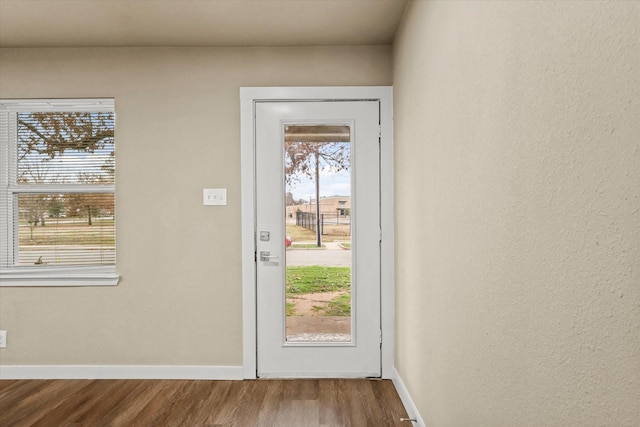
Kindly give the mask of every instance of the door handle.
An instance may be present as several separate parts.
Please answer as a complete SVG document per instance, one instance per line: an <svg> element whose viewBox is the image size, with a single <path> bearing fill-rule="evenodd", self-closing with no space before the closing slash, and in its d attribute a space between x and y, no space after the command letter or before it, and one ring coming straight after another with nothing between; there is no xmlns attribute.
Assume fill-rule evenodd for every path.
<svg viewBox="0 0 640 427"><path fill-rule="evenodd" d="M267 262L273 259L277 259L279 257L275 256L271 256L269 251L260 251L260 261L264 261Z"/></svg>

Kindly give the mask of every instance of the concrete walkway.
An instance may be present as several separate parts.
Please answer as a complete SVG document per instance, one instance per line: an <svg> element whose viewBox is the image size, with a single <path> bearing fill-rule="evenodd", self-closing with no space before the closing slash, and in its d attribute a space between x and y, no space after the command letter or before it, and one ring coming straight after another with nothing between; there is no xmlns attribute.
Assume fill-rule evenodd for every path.
<svg viewBox="0 0 640 427"><path fill-rule="evenodd" d="M338 243L331 242L325 243L326 249L288 249L286 252L286 262L288 266L318 265L335 267L336 266L351 266L351 250L346 250L340 247ZM313 242L308 242L312 244Z"/></svg>

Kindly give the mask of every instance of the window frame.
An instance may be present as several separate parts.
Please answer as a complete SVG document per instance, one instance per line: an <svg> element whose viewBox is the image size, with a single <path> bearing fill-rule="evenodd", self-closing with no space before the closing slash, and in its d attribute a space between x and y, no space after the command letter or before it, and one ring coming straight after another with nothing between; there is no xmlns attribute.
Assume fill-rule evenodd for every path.
<svg viewBox="0 0 640 427"><path fill-rule="evenodd" d="M115 112L114 100L110 98L98 98L94 99L0 99L0 231L2 235L0 239L0 287L29 286L116 286L120 277L116 271L116 265L92 266L50 266L44 267L14 266L13 261L17 248L17 239L14 240L16 216L13 201L15 194L64 193L97 193L116 194L116 184L17 184L17 114L21 112Z"/></svg>

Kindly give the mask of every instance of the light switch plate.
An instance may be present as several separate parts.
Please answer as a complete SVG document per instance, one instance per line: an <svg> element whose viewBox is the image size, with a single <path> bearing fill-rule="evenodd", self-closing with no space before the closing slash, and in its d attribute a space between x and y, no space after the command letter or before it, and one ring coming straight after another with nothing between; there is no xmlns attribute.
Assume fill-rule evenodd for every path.
<svg viewBox="0 0 640 427"><path fill-rule="evenodd" d="M227 188L211 188L209 189L203 189L203 205L227 205Z"/></svg>

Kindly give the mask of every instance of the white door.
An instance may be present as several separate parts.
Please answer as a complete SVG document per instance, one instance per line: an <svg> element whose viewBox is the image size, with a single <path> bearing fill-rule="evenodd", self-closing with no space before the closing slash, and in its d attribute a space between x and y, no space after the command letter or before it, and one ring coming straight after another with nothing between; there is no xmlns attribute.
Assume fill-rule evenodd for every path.
<svg viewBox="0 0 640 427"><path fill-rule="evenodd" d="M380 101L274 101L255 103L255 199L256 217L257 371L259 377L377 377L381 375L380 269L380 153L379 137Z"/></svg>

